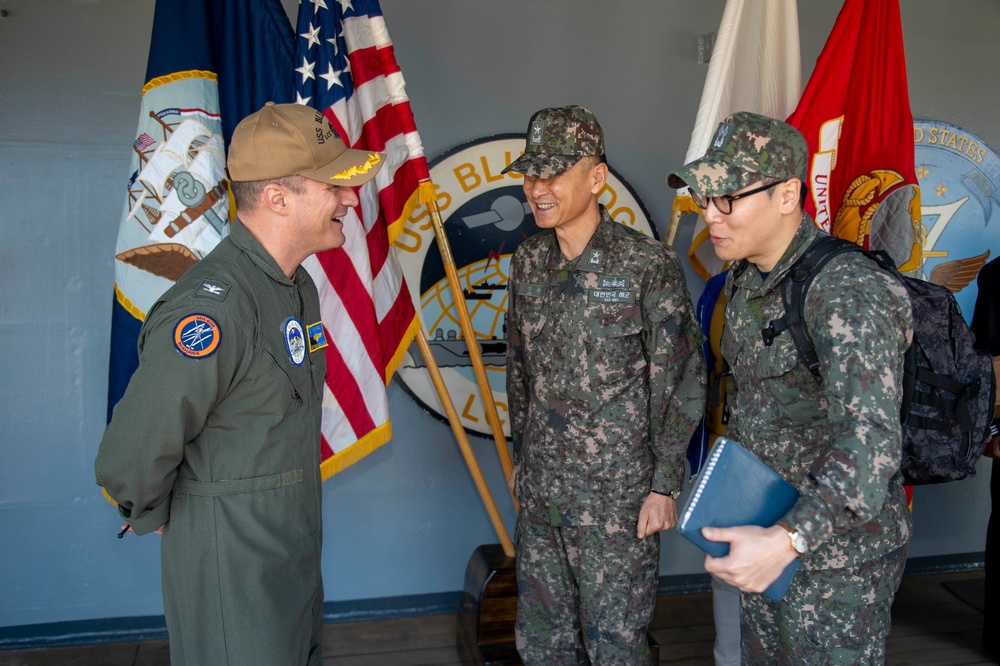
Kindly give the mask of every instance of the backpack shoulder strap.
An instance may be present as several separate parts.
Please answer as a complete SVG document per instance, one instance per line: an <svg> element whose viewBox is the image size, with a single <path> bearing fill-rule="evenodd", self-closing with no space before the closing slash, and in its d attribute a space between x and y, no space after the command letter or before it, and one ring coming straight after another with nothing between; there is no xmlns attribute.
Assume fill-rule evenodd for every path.
<svg viewBox="0 0 1000 666"><path fill-rule="evenodd" d="M731 277L730 288L724 290L727 298L730 302L733 300L737 287L736 281L746 270L749 264L748 259L739 259L731 264L728 270Z"/></svg>
<svg viewBox="0 0 1000 666"><path fill-rule="evenodd" d="M772 321L761 332L765 345L770 346L777 335L787 329L802 360L816 378L820 379L819 362L815 347L806 327L804 317L804 303L806 294L812 282L826 264L837 255L853 251L866 252L863 248L852 242L832 236L822 236L813 242L789 270L781 285L785 314L780 318Z"/></svg>

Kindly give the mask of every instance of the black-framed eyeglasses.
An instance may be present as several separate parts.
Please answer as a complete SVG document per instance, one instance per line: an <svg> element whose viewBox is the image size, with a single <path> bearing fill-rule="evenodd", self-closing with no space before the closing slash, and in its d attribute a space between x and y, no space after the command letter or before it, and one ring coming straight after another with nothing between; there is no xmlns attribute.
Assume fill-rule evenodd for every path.
<svg viewBox="0 0 1000 666"><path fill-rule="evenodd" d="M692 197L695 204L702 210L706 210L710 201L714 204L720 214L726 215L730 214L732 210L732 205L734 201L746 197L768 190L787 181L787 179L768 184L736 195L723 195L711 197L707 197L692 193Z"/></svg>

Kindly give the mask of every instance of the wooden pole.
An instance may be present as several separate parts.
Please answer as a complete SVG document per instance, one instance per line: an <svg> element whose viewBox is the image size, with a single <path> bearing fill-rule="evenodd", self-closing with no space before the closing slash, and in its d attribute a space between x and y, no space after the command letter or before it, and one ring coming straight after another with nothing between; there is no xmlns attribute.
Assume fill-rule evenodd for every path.
<svg viewBox="0 0 1000 666"><path fill-rule="evenodd" d="M433 196L428 196L424 202L431 216L438 248L440 252L454 302L475 373L484 407L485 416L491 427L501 465L508 484L513 472L513 463L499 419L496 406L483 363L477 337L470 319L463 292L460 285L450 248L436 201ZM518 505L510 492L516 510Z"/></svg>
<svg viewBox="0 0 1000 666"><path fill-rule="evenodd" d="M665 243L668 247L673 247L679 227L682 214L681 209L673 209L670 222L667 232Z"/></svg>
<svg viewBox="0 0 1000 666"><path fill-rule="evenodd" d="M418 328L416 339L428 371L439 396L457 442L496 532L506 556L513 557L514 551L512 543L470 445L463 426L452 402L422 328Z"/></svg>

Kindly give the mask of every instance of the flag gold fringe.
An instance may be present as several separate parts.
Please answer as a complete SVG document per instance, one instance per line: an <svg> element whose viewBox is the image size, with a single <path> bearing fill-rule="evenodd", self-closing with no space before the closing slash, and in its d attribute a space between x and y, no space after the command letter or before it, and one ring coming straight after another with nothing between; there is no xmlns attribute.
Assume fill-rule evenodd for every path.
<svg viewBox="0 0 1000 666"><path fill-rule="evenodd" d="M376 449L389 442L392 436L391 420L375 429L344 450L335 454L320 464L321 477L324 482L337 473L349 467ZM417 334L420 324L419 318L415 315L408 327L398 347L387 365L383 382L388 385Z"/></svg>
<svg viewBox="0 0 1000 666"><path fill-rule="evenodd" d="M436 192L433 182L428 180L420 183L418 188L419 202L421 205L426 204L436 199Z"/></svg>
<svg viewBox="0 0 1000 666"><path fill-rule="evenodd" d="M218 78L215 72L201 70L188 70L186 71L176 72L163 76L152 79L143 86L142 93L144 95L149 91L155 88L175 81L187 79L204 79L218 83Z"/></svg>
<svg viewBox="0 0 1000 666"><path fill-rule="evenodd" d="M349 467L367 455L388 442L392 436L391 422L386 422L361 438L355 443L342 451L335 454L320 464L321 478L324 482L337 473Z"/></svg>
<svg viewBox="0 0 1000 666"><path fill-rule="evenodd" d="M102 486L101 490L103 497L113 506L117 508L119 504L110 496L106 490Z"/></svg>
<svg viewBox="0 0 1000 666"><path fill-rule="evenodd" d="M420 325L419 317L415 315L407 329L397 349L387 365L384 380L386 385L388 385L399 366L416 335Z"/></svg>
<svg viewBox="0 0 1000 666"><path fill-rule="evenodd" d="M700 209L695 205L692 197L685 195L677 195L673 201L672 210L682 213L699 213Z"/></svg>
<svg viewBox="0 0 1000 666"><path fill-rule="evenodd" d="M398 219L387 225L388 231L388 238L390 245L397 239L402 232L406 223L417 208L428 201L433 201L436 195L433 183L429 181L419 182L417 187L407 201L402 212Z"/></svg>
<svg viewBox="0 0 1000 666"><path fill-rule="evenodd" d="M145 318L145 314L128 299L118 286L117 281L115 281L114 286L115 296L118 303L130 313L134 317L141 322L143 322Z"/></svg>
<svg viewBox="0 0 1000 666"><path fill-rule="evenodd" d="M920 230L922 218L921 199L921 191L919 186L914 186L915 191L909 206L909 211L911 218L914 237L914 243L911 249L910 256L901 262L898 268L900 272L916 271L921 265L923 260L922 253L922 243Z"/></svg>

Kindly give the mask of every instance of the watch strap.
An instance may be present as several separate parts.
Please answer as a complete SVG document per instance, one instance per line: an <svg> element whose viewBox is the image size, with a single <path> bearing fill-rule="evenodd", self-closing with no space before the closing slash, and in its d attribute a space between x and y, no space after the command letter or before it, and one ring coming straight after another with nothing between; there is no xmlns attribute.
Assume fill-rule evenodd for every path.
<svg viewBox="0 0 1000 666"><path fill-rule="evenodd" d="M779 522L775 524L785 530L789 539L789 546L797 555L801 555L805 553L805 549L797 547L796 544L797 540L802 539L802 545L805 546L805 541L798 531L787 523L783 522Z"/></svg>

